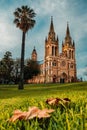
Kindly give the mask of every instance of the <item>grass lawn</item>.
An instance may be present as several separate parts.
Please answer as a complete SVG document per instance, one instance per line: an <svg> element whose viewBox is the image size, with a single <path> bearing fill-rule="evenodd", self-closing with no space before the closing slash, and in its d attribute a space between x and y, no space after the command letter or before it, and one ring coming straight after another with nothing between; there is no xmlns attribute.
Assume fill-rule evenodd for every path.
<svg viewBox="0 0 87 130"><path fill-rule="evenodd" d="M82 130L86 130L87 128L87 115L86 117L87 111L87 82L80 82L82 83L78 83L60 84L29 84L24 86L24 90L18 90L18 86L16 85L0 85L0 130L42 130ZM46 107L49 108L50 108L45 102L46 98L56 97L63 98L67 97L67 98L71 99L71 101L74 105L71 104L69 111L68 109L64 110L61 114L61 112L60 108L56 107L55 110L55 111L51 118L48 120L43 119L42 122L43 122L41 126L40 124L42 123L35 119L32 120L32 123L31 121L27 122L16 121L15 123L9 123L7 120L12 116L12 112L16 109L19 109L23 111L27 111L29 106L37 106L42 109ZM44 124L47 124L48 121L48 126ZM59 116L59 117L56 116L60 115Z"/></svg>

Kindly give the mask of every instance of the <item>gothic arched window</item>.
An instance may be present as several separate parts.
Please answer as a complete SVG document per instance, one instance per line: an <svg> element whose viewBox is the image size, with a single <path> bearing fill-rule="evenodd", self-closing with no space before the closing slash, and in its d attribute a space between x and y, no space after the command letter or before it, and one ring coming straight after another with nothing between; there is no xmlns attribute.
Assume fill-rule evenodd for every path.
<svg viewBox="0 0 87 130"><path fill-rule="evenodd" d="M71 57L71 50L69 50L69 60Z"/></svg>
<svg viewBox="0 0 87 130"><path fill-rule="evenodd" d="M52 45L52 57L54 54L54 47Z"/></svg>
<svg viewBox="0 0 87 130"><path fill-rule="evenodd" d="M55 56L57 56L57 47L55 47Z"/></svg>
<svg viewBox="0 0 87 130"><path fill-rule="evenodd" d="M73 50L72 52L72 60L73 58Z"/></svg>

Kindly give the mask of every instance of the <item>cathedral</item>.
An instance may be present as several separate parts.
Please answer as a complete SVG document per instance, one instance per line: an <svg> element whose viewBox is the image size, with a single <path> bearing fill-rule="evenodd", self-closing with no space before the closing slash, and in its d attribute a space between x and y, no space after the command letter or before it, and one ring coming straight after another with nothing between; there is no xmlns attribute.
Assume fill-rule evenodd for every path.
<svg viewBox="0 0 87 130"><path fill-rule="evenodd" d="M76 80L76 67L75 50L75 44L71 37L70 32L69 25L67 22L66 35L64 41L62 43L62 51L63 52L59 53L59 44L58 35L57 37L54 29L53 18L51 17L50 29L49 30L47 38L45 40L45 54L44 59L42 63L39 63L40 67L40 74L37 76L33 77L33 79L29 80L28 79L28 83L64 83L75 82ZM31 59L35 61L37 61L37 53L35 47L34 48L32 52Z"/></svg>

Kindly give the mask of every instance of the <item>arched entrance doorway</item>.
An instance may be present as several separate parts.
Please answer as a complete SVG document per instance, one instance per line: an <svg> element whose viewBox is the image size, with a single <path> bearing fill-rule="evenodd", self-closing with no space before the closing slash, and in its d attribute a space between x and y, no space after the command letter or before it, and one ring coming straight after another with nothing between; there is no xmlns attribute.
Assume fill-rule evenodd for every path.
<svg viewBox="0 0 87 130"><path fill-rule="evenodd" d="M53 75L53 83L56 83L56 75Z"/></svg>
<svg viewBox="0 0 87 130"><path fill-rule="evenodd" d="M67 79L67 77L66 73L62 72L64 73L61 74L60 83L65 83Z"/></svg>

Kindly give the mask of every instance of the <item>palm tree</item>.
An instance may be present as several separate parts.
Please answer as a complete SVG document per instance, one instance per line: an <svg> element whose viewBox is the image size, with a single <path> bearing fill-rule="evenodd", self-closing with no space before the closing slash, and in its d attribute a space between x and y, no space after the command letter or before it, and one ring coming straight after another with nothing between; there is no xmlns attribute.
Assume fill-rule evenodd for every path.
<svg viewBox="0 0 87 130"><path fill-rule="evenodd" d="M14 22L18 28L22 30L22 42L21 53L21 57L20 72L20 78L19 89L23 89L24 83L23 84L24 80L24 59L25 45L25 37L26 33L28 30L33 28L35 24L35 20L33 19L36 15L36 12L35 14L34 10L27 6L22 6L21 8L17 8L14 13L15 18L14 21Z"/></svg>

